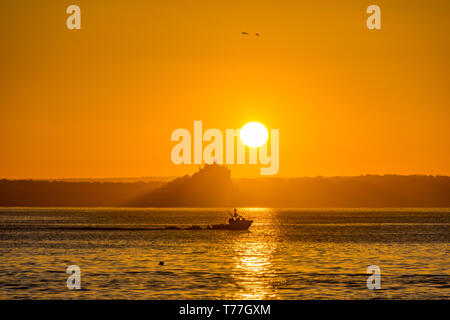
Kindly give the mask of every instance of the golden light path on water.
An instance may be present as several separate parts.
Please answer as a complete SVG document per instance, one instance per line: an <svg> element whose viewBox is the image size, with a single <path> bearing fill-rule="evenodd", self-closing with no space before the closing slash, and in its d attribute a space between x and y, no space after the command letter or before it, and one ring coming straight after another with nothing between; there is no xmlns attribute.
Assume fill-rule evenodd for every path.
<svg viewBox="0 0 450 320"><path fill-rule="evenodd" d="M269 236L267 237L255 237L243 235L242 237L237 238L234 244L234 263L232 275L234 280L239 290L234 294L233 299L252 299L256 300L263 299L277 299L276 291L273 285L273 281L277 276L273 264L273 254L277 248L279 239L278 235L279 231L273 223L268 222L274 219L275 213L270 209L247 209L247 212L258 211L258 215L265 217L264 227Z"/></svg>

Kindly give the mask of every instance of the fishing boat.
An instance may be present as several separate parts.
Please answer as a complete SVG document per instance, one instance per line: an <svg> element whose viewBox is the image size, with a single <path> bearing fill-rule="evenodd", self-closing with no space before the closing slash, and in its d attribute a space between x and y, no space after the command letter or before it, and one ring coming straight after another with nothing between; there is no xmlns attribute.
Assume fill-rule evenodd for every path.
<svg viewBox="0 0 450 320"><path fill-rule="evenodd" d="M253 222L254 221L250 220L244 218L240 215L237 213L236 209L234 209L234 213L229 213L231 217L229 218L228 223L229 224L215 224L208 227L208 229L219 230L248 230Z"/></svg>

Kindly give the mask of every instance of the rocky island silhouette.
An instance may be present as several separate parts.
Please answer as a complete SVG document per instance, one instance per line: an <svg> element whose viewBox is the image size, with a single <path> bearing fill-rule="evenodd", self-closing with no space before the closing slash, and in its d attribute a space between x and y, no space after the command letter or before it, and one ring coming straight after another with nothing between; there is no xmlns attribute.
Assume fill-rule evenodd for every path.
<svg viewBox="0 0 450 320"><path fill-rule="evenodd" d="M146 207L162 207L173 206L178 207L182 206L191 207L226 207L237 206L243 203L244 195L242 191L235 185L231 179L231 171L225 166L214 163L210 165L207 164L197 172L191 176L187 175L176 179L149 193L141 196L136 199L131 201L128 205Z"/></svg>

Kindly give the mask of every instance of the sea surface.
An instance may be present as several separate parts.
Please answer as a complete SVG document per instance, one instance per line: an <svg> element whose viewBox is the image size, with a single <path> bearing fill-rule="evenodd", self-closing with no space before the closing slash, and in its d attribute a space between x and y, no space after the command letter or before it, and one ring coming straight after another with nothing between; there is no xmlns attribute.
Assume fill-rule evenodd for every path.
<svg viewBox="0 0 450 320"><path fill-rule="evenodd" d="M256 208L238 209L242 215L255 221L249 231L197 230L150 230L170 226L187 227L193 225L204 226L226 222L227 216L226 209L194 209L64 208L0 208L0 299L450 299L450 209L288 209ZM81 270L81 290L68 290L66 268L71 265L78 265ZM367 268L372 264L381 269L381 290L367 289Z"/></svg>

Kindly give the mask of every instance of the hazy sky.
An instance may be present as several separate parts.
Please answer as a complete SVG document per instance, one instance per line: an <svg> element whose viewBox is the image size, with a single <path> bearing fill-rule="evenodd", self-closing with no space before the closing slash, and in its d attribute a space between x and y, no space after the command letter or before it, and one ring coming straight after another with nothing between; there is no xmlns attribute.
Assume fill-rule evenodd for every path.
<svg viewBox="0 0 450 320"><path fill-rule="evenodd" d="M450 174L450 40L450 1L382 1L218 0L176 1L172 0L144 1L49 1L2 0L0 6L0 177L19 178L112 177L135 176L174 176L193 172L198 166L176 166L171 162L170 152L175 143L170 141L172 130L179 128L193 129L193 120L202 120L205 128L238 128L250 121L259 121L269 128L280 129L280 176L317 176L376 174ZM367 30L365 9L372 3L381 6L382 30ZM66 29L66 9L71 3L81 6L82 30ZM232 166L233 177L259 175L259 166ZM244 31L261 33L261 37L240 35Z"/></svg>

